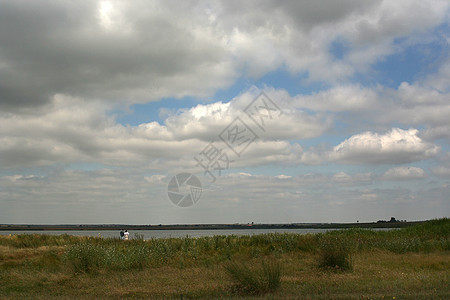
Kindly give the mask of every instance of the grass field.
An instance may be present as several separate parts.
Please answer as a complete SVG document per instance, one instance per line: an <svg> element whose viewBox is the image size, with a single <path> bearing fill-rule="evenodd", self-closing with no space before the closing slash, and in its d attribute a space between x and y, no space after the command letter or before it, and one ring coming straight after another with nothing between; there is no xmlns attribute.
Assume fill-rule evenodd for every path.
<svg viewBox="0 0 450 300"><path fill-rule="evenodd" d="M449 279L450 261L450 219L439 219L403 229L388 231L377 231L362 229L339 230L321 234L268 234L252 236L222 236L195 238L157 239L145 241L138 237L128 241L101 238L41 235L24 235L0 236L0 298L66 299L123 298L181 299L196 298L257 298L268 299L289 298L312 299L450 299Z"/></svg>

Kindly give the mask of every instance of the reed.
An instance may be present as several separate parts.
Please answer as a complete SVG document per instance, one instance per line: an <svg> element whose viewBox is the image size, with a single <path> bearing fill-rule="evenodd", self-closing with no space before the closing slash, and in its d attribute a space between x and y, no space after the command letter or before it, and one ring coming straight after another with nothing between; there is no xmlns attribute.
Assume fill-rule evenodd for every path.
<svg viewBox="0 0 450 300"><path fill-rule="evenodd" d="M319 267L330 270L341 271L351 271L353 268L353 262L352 257L354 250L350 241L340 238L333 238L327 237L322 240L320 246L320 254L318 259L318 263Z"/></svg>
<svg viewBox="0 0 450 300"><path fill-rule="evenodd" d="M263 260L258 268L251 268L246 264L242 262L229 262L224 267L227 273L234 283L238 292L242 292L248 294L264 294L269 292L273 292L280 287L281 281L281 264L276 260Z"/></svg>
<svg viewBox="0 0 450 300"><path fill-rule="evenodd" d="M402 229L386 231L376 231L368 229L346 229L306 235L283 233L248 236L219 236L195 238L191 237L143 240L140 236L127 241L115 238L38 235L34 234L22 235L0 236L0 298L160 298L235 298L256 296L262 298L294 298L301 295L307 298L359 298L365 296L373 298L392 297L411 299L449 298L448 279L450 240L450 220L445 218ZM324 270L340 270L340 272L324 272Z"/></svg>

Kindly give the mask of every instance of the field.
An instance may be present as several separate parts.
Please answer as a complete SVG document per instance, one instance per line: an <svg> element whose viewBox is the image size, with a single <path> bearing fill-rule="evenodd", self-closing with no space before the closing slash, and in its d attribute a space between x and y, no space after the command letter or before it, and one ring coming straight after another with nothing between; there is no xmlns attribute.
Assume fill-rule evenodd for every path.
<svg viewBox="0 0 450 300"><path fill-rule="evenodd" d="M249 299L253 298L264 299L292 298L307 299L450 299L449 277L450 263L450 219L438 219L411 227L389 231L376 231L365 229L353 229L334 231L321 234L268 234L252 236L221 236L197 238L157 239L144 241L139 235L128 241L110 238L38 235L24 235L0 236L0 299L21 299L26 298L41 299L83 299L102 298L121 299L125 298L180 299L200 298Z"/></svg>

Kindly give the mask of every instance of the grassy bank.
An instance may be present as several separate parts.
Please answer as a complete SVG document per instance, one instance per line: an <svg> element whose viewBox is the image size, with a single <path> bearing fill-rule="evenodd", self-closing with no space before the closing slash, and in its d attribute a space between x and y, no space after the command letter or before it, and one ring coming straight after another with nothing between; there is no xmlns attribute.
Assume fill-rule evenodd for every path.
<svg viewBox="0 0 450 300"><path fill-rule="evenodd" d="M448 271L450 267L450 219L441 219L402 229L389 231L376 231L365 229L352 229L305 235L281 233L250 236L224 236L143 240L139 236L129 241L103 238L41 235L24 235L0 236L0 298L197 298L260 298L365 299L446 299L450 298Z"/></svg>

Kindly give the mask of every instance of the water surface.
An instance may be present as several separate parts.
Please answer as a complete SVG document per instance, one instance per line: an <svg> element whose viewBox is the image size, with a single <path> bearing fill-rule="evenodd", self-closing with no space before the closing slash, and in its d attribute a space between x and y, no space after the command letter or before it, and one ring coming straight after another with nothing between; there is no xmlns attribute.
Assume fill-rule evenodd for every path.
<svg viewBox="0 0 450 300"><path fill-rule="evenodd" d="M144 239L161 238L171 238L186 237L200 237L220 235L235 235L239 236L244 235L252 235L272 233L294 233L298 234L321 233L332 230L337 230L335 229L220 229L214 230L208 229L210 230L130 230L130 238L134 238L138 235L142 235ZM60 230L56 231L46 230L40 230L26 231L12 230L10 231L0 231L0 235L21 234L39 234L58 235L67 234L77 236L99 236L107 238L115 237L119 237L119 230ZM375 230L392 230L387 228L372 229Z"/></svg>

